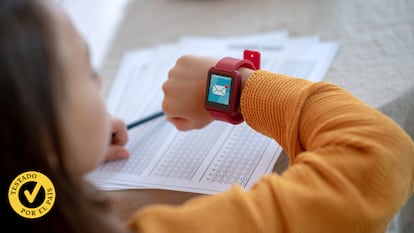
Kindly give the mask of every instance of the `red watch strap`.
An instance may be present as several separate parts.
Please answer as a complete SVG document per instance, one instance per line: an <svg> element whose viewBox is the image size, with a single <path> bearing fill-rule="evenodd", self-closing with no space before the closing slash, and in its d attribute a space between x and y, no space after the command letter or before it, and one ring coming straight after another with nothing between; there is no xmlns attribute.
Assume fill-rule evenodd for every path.
<svg viewBox="0 0 414 233"><path fill-rule="evenodd" d="M232 58L233 57L225 57L218 61L218 62L215 67L215 68L228 71L229 70L237 70L242 67L249 68L255 70L256 70L256 68L254 64L249 60L244 59L244 60ZM232 115L222 112L211 110L209 110L210 115L215 119L228 122L234 124L239 124L243 122L244 120L242 115L240 112L236 112Z"/></svg>
<svg viewBox="0 0 414 233"><path fill-rule="evenodd" d="M228 70L236 70L242 67L249 68L255 70L256 70L256 68L254 64L249 60L244 59L244 60L232 58L233 57L225 57L218 61L218 62L215 67L219 69Z"/></svg>
<svg viewBox="0 0 414 233"><path fill-rule="evenodd" d="M244 120L242 115L240 112L236 112L235 114L231 116L222 112L218 112L210 110L209 112L210 114L214 119L223 121L228 122L232 124L239 124L243 122Z"/></svg>

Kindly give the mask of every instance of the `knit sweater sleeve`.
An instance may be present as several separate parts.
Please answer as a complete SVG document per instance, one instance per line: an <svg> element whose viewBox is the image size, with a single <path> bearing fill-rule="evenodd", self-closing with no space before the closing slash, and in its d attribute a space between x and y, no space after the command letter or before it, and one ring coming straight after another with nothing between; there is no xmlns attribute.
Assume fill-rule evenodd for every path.
<svg viewBox="0 0 414 233"><path fill-rule="evenodd" d="M246 122L258 132L273 138L283 147L290 157L289 167L282 175L271 174L264 177L247 192L235 184L229 191L220 194L197 197L180 206L172 206L162 205L150 206L136 212L128 221L128 226L138 232L305 232L385 232L388 223L393 216L403 205L412 193L414 184L414 144L407 134L389 118L359 101L349 93L334 85L326 83L314 83L304 80L262 71L256 71L245 84L241 99L241 109Z"/></svg>

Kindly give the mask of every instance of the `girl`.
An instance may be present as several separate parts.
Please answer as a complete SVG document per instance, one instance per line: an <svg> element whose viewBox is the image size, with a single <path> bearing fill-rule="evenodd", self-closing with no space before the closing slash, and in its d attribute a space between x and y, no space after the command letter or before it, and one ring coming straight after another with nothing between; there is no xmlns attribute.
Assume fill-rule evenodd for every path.
<svg viewBox="0 0 414 233"><path fill-rule="evenodd" d="M128 156L128 152L123 146L127 140L125 125L118 119L112 117L107 113L100 92L100 79L91 67L86 45L63 12L50 1L15 0L1 0L0 5L0 107L1 117L0 124L1 186L2 192L0 225L7 225L14 232L122 232L127 230L109 211L108 200L83 180L83 175L92 169L105 158L110 159ZM50 212L38 219L31 220L21 217L12 210L7 200L7 190L15 177L28 170L40 171L51 180L56 190L56 200ZM114 136L110 145L112 132Z"/></svg>

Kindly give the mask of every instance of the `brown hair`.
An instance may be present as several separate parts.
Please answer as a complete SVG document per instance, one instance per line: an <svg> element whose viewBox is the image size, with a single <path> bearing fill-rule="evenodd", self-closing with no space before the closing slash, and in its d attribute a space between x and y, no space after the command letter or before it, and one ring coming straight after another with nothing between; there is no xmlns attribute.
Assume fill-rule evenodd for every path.
<svg viewBox="0 0 414 233"><path fill-rule="evenodd" d="M64 90L64 76L59 70L57 49L52 26L48 23L50 19L50 13L40 1L32 0L0 0L0 157L0 172L1 178L0 185L2 192L0 203L1 203L0 225L16 232L119 232L127 231L111 213L108 199L91 185L71 174L67 171L63 156L58 107L65 95ZM28 170L34 170L44 174L53 182L56 192L56 201L50 212L40 218L31 220L21 217L14 212L8 202L8 188L16 176Z"/></svg>

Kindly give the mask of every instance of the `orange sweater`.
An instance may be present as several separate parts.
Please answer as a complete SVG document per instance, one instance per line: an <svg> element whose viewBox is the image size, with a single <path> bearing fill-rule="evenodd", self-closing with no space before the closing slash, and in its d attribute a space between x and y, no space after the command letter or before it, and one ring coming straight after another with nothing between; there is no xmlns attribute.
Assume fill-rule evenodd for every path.
<svg viewBox="0 0 414 233"><path fill-rule="evenodd" d="M271 174L264 177L247 192L236 185L226 192L220 194L197 197L180 206L157 205L146 207L136 212L128 221L128 226L138 232L164 233L169 232L191 233L202 232L226 233L235 232L303 232L332 233L385 232L387 225L393 216L405 203L414 190L414 143L400 127L387 117L364 104L350 94L336 86L326 83L313 83L305 80L292 78L263 71L257 71L247 81L241 96L241 109L246 122L257 131L273 138L286 150L290 157L290 165L282 175Z"/></svg>

